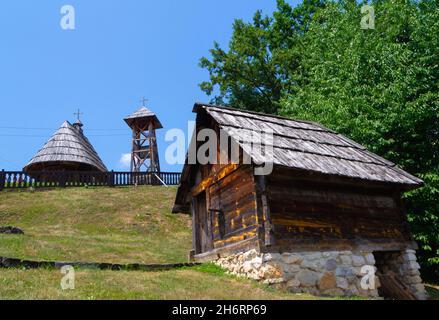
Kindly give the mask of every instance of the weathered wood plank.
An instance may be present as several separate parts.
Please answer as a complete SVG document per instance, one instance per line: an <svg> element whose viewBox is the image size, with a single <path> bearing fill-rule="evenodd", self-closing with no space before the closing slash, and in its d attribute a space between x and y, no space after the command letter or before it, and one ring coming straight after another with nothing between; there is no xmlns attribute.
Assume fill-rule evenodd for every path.
<svg viewBox="0 0 439 320"><path fill-rule="evenodd" d="M215 241L214 244L215 248L220 248L232 243L234 243L245 240L250 239L257 238L257 226L250 226L249 228L243 229L231 234L232 235L225 235L227 236L223 239Z"/></svg>
<svg viewBox="0 0 439 320"><path fill-rule="evenodd" d="M210 209L214 213L213 224L213 236L216 242L219 241L220 245L225 241L232 241L244 238L247 229L255 226L256 216L256 209L255 188L253 183L251 167L243 166L235 170L213 185L209 188L210 202ZM223 239L220 235L220 228L218 220L218 212L222 212L224 219L224 223L225 235ZM226 240L232 233L235 238Z"/></svg>
<svg viewBox="0 0 439 320"><path fill-rule="evenodd" d="M217 173L214 174L204 179L196 186L191 189L191 193L193 197L204 191L208 188L213 184L219 181L230 174L231 173L239 168L239 165L235 164L231 164L226 166Z"/></svg>
<svg viewBox="0 0 439 320"><path fill-rule="evenodd" d="M388 189L380 189L380 192L371 192L358 188L351 189L347 186L342 186L331 183L324 183L324 188L306 180L299 186L296 179L289 179L293 183L287 184L287 179L278 172L270 177L268 191L272 220L276 238L285 241L297 239L353 239L357 238L370 239L391 239L410 240L410 234L405 230L403 217L395 199L399 196L399 193L392 192ZM280 170L284 173L289 171Z"/></svg>

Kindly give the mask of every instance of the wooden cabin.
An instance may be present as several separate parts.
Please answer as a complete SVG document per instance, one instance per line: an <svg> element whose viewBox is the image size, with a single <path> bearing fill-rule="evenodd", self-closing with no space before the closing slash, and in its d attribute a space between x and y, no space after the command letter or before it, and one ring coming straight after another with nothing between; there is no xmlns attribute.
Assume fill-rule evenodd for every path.
<svg viewBox="0 0 439 320"><path fill-rule="evenodd" d="M104 172L108 171L105 165L88 139L84 134L82 128L82 124L79 120L72 125L70 122L66 121L60 127L37 153L26 165L23 170L27 173L31 174L37 172L82 171L89 171Z"/></svg>
<svg viewBox="0 0 439 320"><path fill-rule="evenodd" d="M370 152L357 143L316 123L205 104L196 103L193 110L196 114L196 125L195 136L203 129L209 128L217 132L217 137L224 133L239 146L239 162L220 161L221 155L231 150L222 150L218 137L217 163L202 164L186 160L173 211L193 214L193 244L192 259L199 261L215 260L256 250L258 255L269 253L285 254L294 253L301 254L304 261L303 252L338 253L335 259L340 264L340 256L348 253L363 252L360 260L373 254L375 261L383 253L411 253L417 248L410 232L404 208L400 201L402 193L419 187L423 182L389 161ZM251 144L264 144L264 132L272 132L271 149L264 154L259 148L252 148ZM273 163L272 173L266 175L256 175L254 170L264 164ZM193 140L192 151L197 151L204 142ZM250 158L251 163L245 162L244 158ZM304 292L308 288L300 285ZM231 266L231 270L236 270L236 266ZM321 270L321 276L327 271Z"/></svg>

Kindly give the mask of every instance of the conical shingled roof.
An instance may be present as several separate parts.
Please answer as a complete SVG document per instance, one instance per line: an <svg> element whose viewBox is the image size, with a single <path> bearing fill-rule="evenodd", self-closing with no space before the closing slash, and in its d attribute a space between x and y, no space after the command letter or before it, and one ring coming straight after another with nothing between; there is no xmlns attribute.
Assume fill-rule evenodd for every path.
<svg viewBox="0 0 439 320"><path fill-rule="evenodd" d="M65 121L38 153L32 158L28 164L24 167L24 171L30 171L35 170L38 168L45 168L48 164L52 165L57 163L62 164L71 164L76 165L82 168L86 168L90 170L101 171L108 171L106 167L93 147L80 128L75 127L67 121Z"/></svg>

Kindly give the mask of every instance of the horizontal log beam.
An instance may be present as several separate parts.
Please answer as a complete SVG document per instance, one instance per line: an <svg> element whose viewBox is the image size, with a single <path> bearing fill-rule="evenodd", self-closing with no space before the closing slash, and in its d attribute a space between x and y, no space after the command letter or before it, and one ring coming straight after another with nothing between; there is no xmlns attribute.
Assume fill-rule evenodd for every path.
<svg viewBox="0 0 439 320"><path fill-rule="evenodd" d="M200 193L204 191L212 185L218 182L239 168L239 164L228 164L217 173L212 174L203 180L196 186L191 189L191 192L192 196L196 196L200 194Z"/></svg>

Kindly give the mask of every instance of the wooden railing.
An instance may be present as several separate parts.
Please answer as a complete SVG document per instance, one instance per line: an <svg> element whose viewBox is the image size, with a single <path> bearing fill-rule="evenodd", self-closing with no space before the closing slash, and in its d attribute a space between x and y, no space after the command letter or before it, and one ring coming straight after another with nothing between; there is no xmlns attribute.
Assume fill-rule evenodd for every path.
<svg viewBox="0 0 439 320"><path fill-rule="evenodd" d="M180 173L172 172L117 172L113 171L105 172L84 172L74 171L52 172L37 172L27 173L20 171L6 171L2 170L0 173L0 191L7 189L44 188L57 188L89 186L95 187L102 186L107 186L111 187L120 186L149 185L166 185L170 186L179 184L181 175Z"/></svg>

